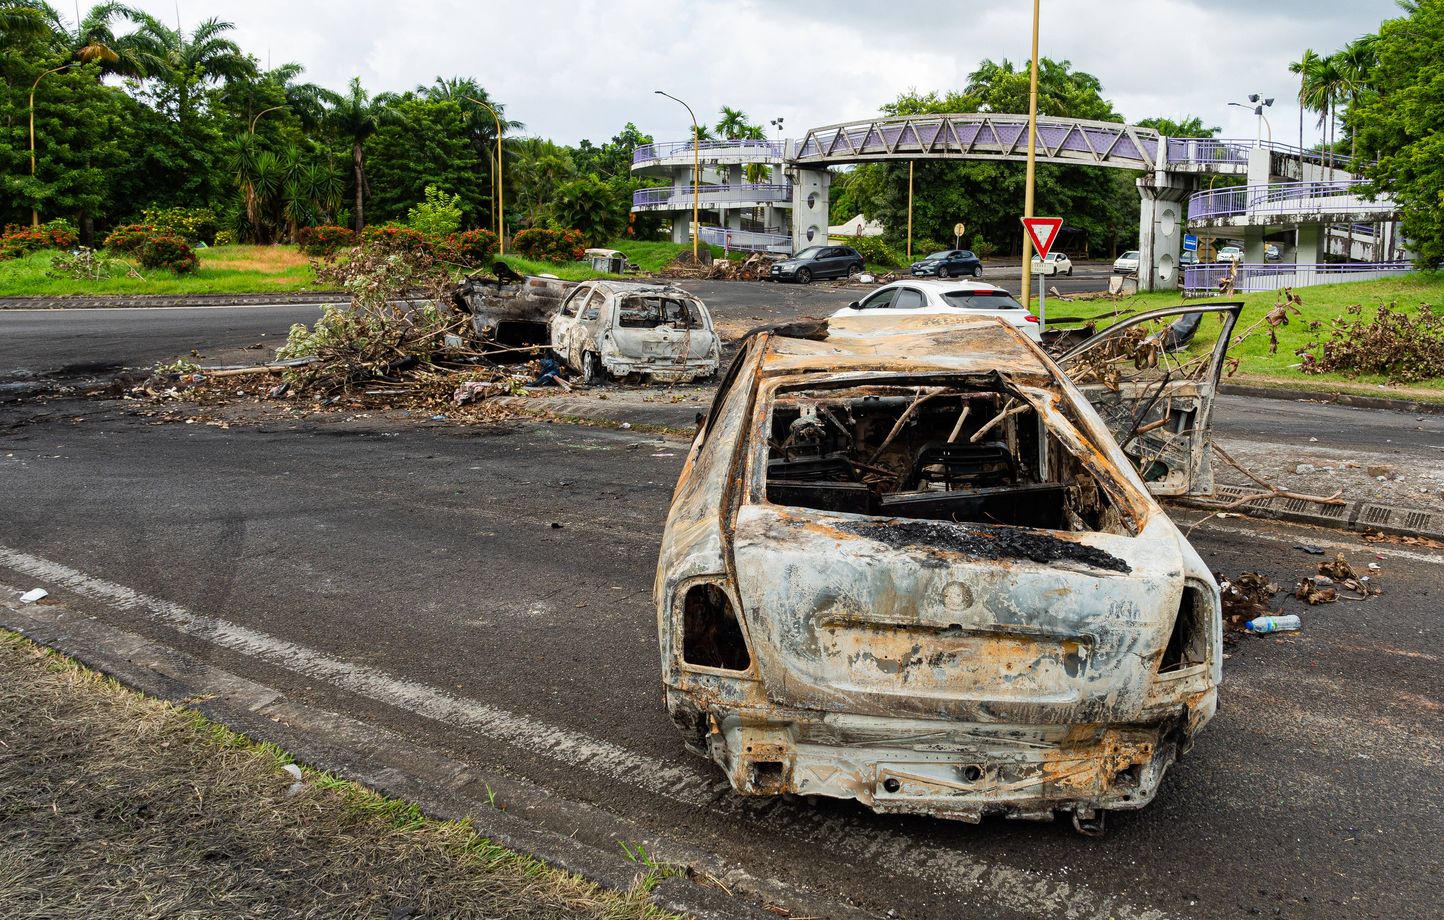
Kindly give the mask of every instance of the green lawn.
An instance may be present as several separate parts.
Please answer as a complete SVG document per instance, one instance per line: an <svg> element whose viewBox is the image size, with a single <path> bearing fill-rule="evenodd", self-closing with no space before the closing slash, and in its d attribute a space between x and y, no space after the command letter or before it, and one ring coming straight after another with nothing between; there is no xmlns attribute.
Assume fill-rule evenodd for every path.
<svg viewBox="0 0 1444 920"><path fill-rule="evenodd" d="M307 260L294 246L236 246L199 249L200 269L181 278L162 270L140 270L142 278L125 277L123 269L114 273L121 276L99 281L88 281L48 278L46 272L57 253L53 251L36 253L21 259L0 262L0 296L77 296L158 294L263 293L305 290L314 287L314 277Z"/></svg>
<svg viewBox="0 0 1444 920"><path fill-rule="evenodd" d="M1376 375L1302 374L1296 369L1301 359L1294 352L1311 341L1323 341L1327 331L1310 332L1310 321L1324 322L1343 315L1350 305L1362 304L1364 317L1371 316L1380 304L1393 303L1397 309L1413 311L1421 304L1444 305L1444 273L1419 272L1384 280L1302 288L1296 292L1302 297L1301 316L1290 313L1288 325L1277 327L1278 349L1270 355L1267 325L1262 324L1242 342L1232 347L1229 353L1239 359L1239 369L1232 381L1291 387L1304 391L1321 391L1404 397L1434 401L1444 400L1444 379L1437 378L1408 385L1389 385L1387 380ZM1050 297L1046 306L1049 317L1101 318L1100 328L1109 325L1114 310L1138 312L1189 303L1205 303L1220 299L1241 300L1246 304L1236 331L1241 332L1260 322L1279 300L1279 294L1271 292L1185 301L1178 294L1156 293L1136 295L1115 303L1107 301L1069 302ZM1189 350L1194 355L1212 347L1218 336L1218 324L1207 320Z"/></svg>

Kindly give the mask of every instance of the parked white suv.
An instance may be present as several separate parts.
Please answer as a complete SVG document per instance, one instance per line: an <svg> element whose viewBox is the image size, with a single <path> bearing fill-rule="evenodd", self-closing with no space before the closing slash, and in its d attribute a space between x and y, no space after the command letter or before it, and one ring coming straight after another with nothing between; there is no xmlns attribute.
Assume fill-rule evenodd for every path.
<svg viewBox="0 0 1444 920"><path fill-rule="evenodd" d="M1032 340L1041 341L1037 318L1004 289L988 283L968 280L919 279L915 278L892 282L881 287L868 296L837 311L833 316L838 318L858 316L896 316L942 314L995 316L1016 327Z"/></svg>

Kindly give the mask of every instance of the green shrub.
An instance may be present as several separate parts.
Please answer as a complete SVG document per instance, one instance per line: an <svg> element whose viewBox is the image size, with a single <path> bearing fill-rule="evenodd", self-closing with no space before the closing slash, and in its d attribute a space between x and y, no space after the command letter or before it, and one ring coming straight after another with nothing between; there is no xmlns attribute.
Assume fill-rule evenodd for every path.
<svg viewBox="0 0 1444 920"><path fill-rule="evenodd" d="M151 238L157 235L159 231L152 225L146 224L128 224L115 228L104 240L104 248L124 254L137 255Z"/></svg>
<svg viewBox="0 0 1444 920"><path fill-rule="evenodd" d="M173 207L160 209L143 209L141 223L154 227L160 234L180 236L190 242L205 242L208 246L215 240L219 225L216 214L209 208L194 208Z"/></svg>
<svg viewBox="0 0 1444 920"><path fill-rule="evenodd" d="M212 246L224 246L235 245L237 242L237 236L234 230L227 229L223 229L216 232Z"/></svg>
<svg viewBox="0 0 1444 920"><path fill-rule="evenodd" d="M456 232L460 227L463 213L459 203L460 195L452 195L431 185L427 185L424 190L424 200L415 207L409 209L407 223L411 228L431 237L444 237Z"/></svg>
<svg viewBox="0 0 1444 920"><path fill-rule="evenodd" d="M12 225L7 225L0 235L0 260L15 258L46 249L70 250L78 241L78 232L74 226L64 219L56 219L35 227Z"/></svg>
<svg viewBox="0 0 1444 920"><path fill-rule="evenodd" d="M498 242L495 234L485 229L475 229L453 235L450 239L450 246L457 261L468 266L475 267L487 265L498 249Z"/></svg>
<svg viewBox="0 0 1444 920"><path fill-rule="evenodd" d="M581 260L585 252L584 236L579 230L565 229L531 228L517 232L512 244L515 251L524 258L540 261L559 263Z"/></svg>
<svg viewBox="0 0 1444 920"><path fill-rule="evenodd" d="M996 244L989 242L980 234L976 234L973 238L970 245L973 252L981 259L986 259L996 254L998 250Z"/></svg>
<svg viewBox="0 0 1444 920"><path fill-rule="evenodd" d="M845 238L844 244L856 249L863 257L868 268L893 268L902 264L902 256L880 236L854 236Z"/></svg>
<svg viewBox="0 0 1444 920"><path fill-rule="evenodd" d="M194 272L199 266L199 259L187 241L178 235L170 234L158 234L150 237L139 250L139 261L142 267L149 269L166 269L178 275Z"/></svg>
<svg viewBox="0 0 1444 920"><path fill-rule="evenodd" d="M397 251L430 251L433 245L426 235L415 229L404 225L385 224L366 226L361 233L361 244Z"/></svg>
<svg viewBox="0 0 1444 920"><path fill-rule="evenodd" d="M301 228L297 235L297 241L303 253L314 256L329 256L344 248L355 246L355 233L348 228L334 225L322 225Z"/></svg>

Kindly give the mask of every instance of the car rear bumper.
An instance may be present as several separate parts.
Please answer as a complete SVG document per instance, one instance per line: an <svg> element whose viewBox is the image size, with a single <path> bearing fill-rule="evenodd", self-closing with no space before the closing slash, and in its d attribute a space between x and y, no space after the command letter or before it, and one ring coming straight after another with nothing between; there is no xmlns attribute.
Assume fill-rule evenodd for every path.
<svg viewBox="0 0 1444 920"><path fill-rule="evenodd" d="M707 717L706 754L723 768L737 793L756 796L790 794L855 799L878 813L909 813L974 822L995 815L1016 819L1048 820L1061 811L1091 819L1098 811L1139 809L1151 802L1169 766L1188 748L1192 733L1213 715L1217 690L1196 699L1193 709L1150 724L1015 725L883 719L820 713L809 719L781 719L778 714L740 710Z"/></svg>

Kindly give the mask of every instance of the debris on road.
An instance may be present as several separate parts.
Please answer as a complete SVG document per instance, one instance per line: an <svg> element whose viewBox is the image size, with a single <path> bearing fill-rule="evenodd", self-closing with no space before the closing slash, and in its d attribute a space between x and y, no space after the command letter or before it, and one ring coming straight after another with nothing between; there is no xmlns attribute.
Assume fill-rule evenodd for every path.
<svg viewBox="0 0 1444 920"><path fill-rule="evenodd" d="M43 588L36 588L22 594L19 598L21 602L26 604L35 603L48 596L49 592Z"/></svg>
<svg viewBox="0 0 1444 920"><path fill-rule="evenodd" d="M1301 629L1301 619L1296 615L1284 615L1280 616L1271 615L1256 618L1250 621L1245 626L1250 633L1261 634L1289 631L1297 631Z"/></svg>
<svg viewBox="0 0 1444 920"><path fill-rule="evenodd" d="M1258 618L1278 614L1272 607L1272 598L1280 592L1281 587L1258 572L1246 572L1231 580L1227 579L1220 573L1214 573L1220 588L1224 628L1237 632L1247 631L1247 623Z"/></svg>

